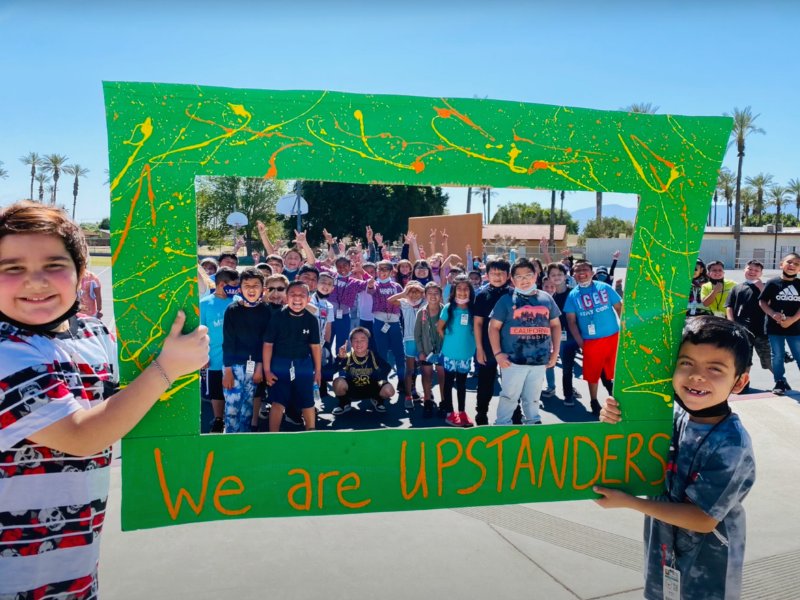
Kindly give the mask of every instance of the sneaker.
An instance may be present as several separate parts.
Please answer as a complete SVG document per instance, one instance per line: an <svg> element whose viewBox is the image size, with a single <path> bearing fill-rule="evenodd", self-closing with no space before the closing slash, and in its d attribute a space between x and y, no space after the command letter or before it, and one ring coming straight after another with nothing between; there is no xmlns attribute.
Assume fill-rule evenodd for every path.
<svg viewBox="0 0 800 600"><path fill-rule="evenodd" d="M591 408L591 412L595 415L599 415L600 414L601 408L600 404L597 399L591 399L590 404Z"/></svg>
<svg viewBox="0 0 800 600"><path fill-rule="evenodd" d="M418 402L422 401L422 397L421 396L416 389L412 389L412 391L411 396L413 400Z"/></svg>
<svg viewBox="0 0 800 600"><path fill-rule="evenodd" d="M271 405L269 404L262 404L259 411L259 418L262 419L268 420L271 407Z"/></svg>
<svg viewBox="0 0 800 600"><path fill-rule="evenodd" d="M408 409L413 409L414 407L414 400L412 396L406 396L405 401L405 408Z"/></svg>
<svg viewBox="0 0 800 600"><path fill-rule="evenodd" d="M463 425L460 417L460 413L452 412L445 419L446 424L457 427L462 427Z"/></svg>
<svg viewBox="0 0 800 600"><path fill-rule="evenodd" d="M581 399L582 397L582 395L576 390L574 390L573 393L573 397L577 399Z"/></svg>
<svg viewBox="0 0 800 600"><path fill-rule="evenodd" d="M779 381L774 384L774 387L772 393L776 395L784 396L787 391L791 390L789 384L785 381Z"/></svg>
<svg viewBox="0 0 800 600"><path fill-rule="evenodd" d="M537 418L533 420L532 424L535 425L542 425L542 423L541 419Z"/></svg>
<svg viewBox="0 0 800 600"><path fill-rule="evenodd" d="M351 410L352 408L350 399L345 398L339 398L339 405L332 410L332 415L340 415Z"/></svg>
<svg viewBox="0 0 800 600"><path fill-rule="evenodd" d="M425 400L423 406L423 418L428 419L433 417L433 411L436 406L432 400Z"/></svg>
<svg viewBox="0 0 800 600"><path fill-rule="evenodd" d="M574 396L572 397L566 397L564 400L564 406L567 407L573 407L575 403L574 402Z"/></svg>
<svg viewBox="0 0 800 600"><path fill-rule="evenodd" d="M294 416L290 416L289 410L284 412L284 417L287 422L294 425L298 425L302 426L304 423L301 417Z"/></svg>
<svg viewBox="0 0 800 600"><path fill-rule="evenodd" d="M479 426L485 426L489 424L487 415L482 413L477 413L476 416L475 420L475 424Z"/></svg>
<svg viewBox="0 0 800 600"><path fill-rule="evenodd" d="M471 419L466 412L461 412L457 414L459 414L459 418L463 427L473 427L475 424Z"/></svg>
<svg viewBox="0 0 800 600"><path fill-rule="evenodd" d="M787 364L795 361L794 357L791 354L787 352L785 355L784 362Z"/></svg>
<svg viewBox="0 0 800 600"><path fill-rule="evenodd" d="M546 389L542 390L541 395L542 396L547 397L551 397L555 396L556 392L556 388L554 387L547 387Z"/></svg>
<svg viewBox="0 0 800 600"><path fill-rule="evenodd" d="M210 433L224 433L224 420L221 418L213 418L211 425Z"/></svg>
<svg viewBox="0 0 800 600"><path fill-rule="evenodd" d="M376 411L382 413L386 412L386 408L384 404L384 399L382 398L376 399L372 398L371 401Z"/></svg>
<svg viewBox="0 0 800 600"><path fill-rule="evenodd" d="M448 415L442 405L438 405L437 417L440 418L444 418Z"/></svg>
<svg viewBox="0 0 800 600"><path fill-rule="evenodd" d="M259 426L257 425L251 425L250 432L253 433L258 433L259 430Z"/></svg>

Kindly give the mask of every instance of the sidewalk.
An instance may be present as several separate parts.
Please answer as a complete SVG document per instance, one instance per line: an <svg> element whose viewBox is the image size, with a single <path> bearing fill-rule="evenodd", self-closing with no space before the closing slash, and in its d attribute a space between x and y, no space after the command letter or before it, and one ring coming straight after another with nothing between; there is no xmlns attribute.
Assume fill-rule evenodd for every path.
<svg viewBox="0 0 800 600"><path fill-rule="evenodd" d="M456 510L233 521L120 533L120 471L114 466L101 563L101 588L105 597L121 600L147 599L240 600L270 597L288 599L400 599L425 597L499 599L529 597L549 600L610 598L624 600L642 597L642 517L631 511L604 511L589 501L472 508ZM800 395L740 400L732 404L752 436L758 465L756 486L745 501L748 523L744 598L797 599L800 588L800 458Z"/></svg>

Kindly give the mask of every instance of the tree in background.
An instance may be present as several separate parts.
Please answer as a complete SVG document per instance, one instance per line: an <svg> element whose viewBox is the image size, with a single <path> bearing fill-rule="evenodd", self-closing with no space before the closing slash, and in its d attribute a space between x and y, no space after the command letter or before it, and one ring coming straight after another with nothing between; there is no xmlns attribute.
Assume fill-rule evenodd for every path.
<svg viewBox="0 0 800 600"><path fill-rule="evenodd" d="M717 187L724 197L726 201L726 227L730 227L732 218L733 200L735 190L736 174L734 174L726 167L722 167L719 172Z"/></svg>
<svg viewBox="0 0 800 600"><path fill-rule="evenodd" d="M735 249L735 256L738 257L740 253L741 231L741 180L743 169L743 160L745 153L745 143L748 136L753 133L757 133L766 134L763 129L755 126L754 121L761 115L753 115L750 105L741 111L735 107L732 115L734 122L729 146L735 143L737 147L738 157L738 167L736 181L736 194L734 227ZM726 113L722 113L726 116L732 116Z"/></svg>
<svg viewBox="0 0 800 600"><path fill-rule="evenodd" d="M98 225L98 229L100 230L109 231L110 229L110 217L106 217L102 219Z"/></svg>
<svg viewBox="0 0 800 600"><path fill-rule="evenodd" d="M793 215L782 212L780 216L780 223L784 228L791 227L800 227L800 221ZM751 215L744 220L743 227L757 227L757 218L755 215ZM773 223L775 223L774 214L771 214Z"/></svg>
<svg viewBox="0 0 800 600"><path fill-rule="evenodd" d="M660 106L653 105L651 102L633 103L628 106L621 109L620 110L626 111L632 113L651 114L655 114L660 108Z"/></svg>
<svg viewBox="0 0 800 600"><path fill-rule="evenodd" d="M789 204L791 200L785 187L777 186L773 186L768 192L768 200L767 205L776 207L776 211L774 225L773 269L777 267L777 256L778 224L781 223L781 211L782 207Z"/></svg>
<svg viewBox="0 0 800 600"><path fill-rule="evenodd" d="M492 219L491 224L533 224L548 225L550 221L551 210L547 209L542 209L540 205L534 201L529 204L519 203L511 203L500 207ZM578 221L572 218L569 213L565 213L563 217L563 223L566 227L567 233L574 234L578 233L579 225Z"/></svg>
<svg viewBox="0 0 800 600"><path fill-rule="evenodd" d="M763 222L763 216L765 204L764 201L764 195L766 190L773 182L773 175L769 174L759 173L758 175L746 178L746 183L754 189L756 193L756 201L752 208L753 208L753 214L758 216L758 226L762 226Z"/></svg>
<svg viewBox="0 0 800 600"><path fill-rule="evenodd" d="M579 245L585 246L587 238L619 238L619 234L625 234L629 237L633 235L634 224L630 221L620 219L616 217L609 217L598 220L596 219L588 221L586 226L581 234L579 238Z"/></svg>
<svg viewBox="0 0 800 600"><path fill-rule="evenodd" d="M794 179L789 180L787 188L787 192L795 195L796 216L797 219L800 220L800 179Z"/></svg>
<svg viewBox="0 0 800 600"><path fill-rule="evenodd" d="M21 157L19 160L24 164L31 167L31 183L30 200L34 202L34 185L36 173L36 168L44 165L44 159L35 152L29 152L28 155Z"/></svg>
<svg viewBox="0 0 800 600"><path fill-rule="evenodd" d="M57 198L57 185L60 177L60 173L68 159L66 156L53 153L44 157L45 164L43 168L45 172L51 175L53 180L51 196L51 205L55 205Z"/></svg>
<svg viewBox="0 0 800 600"><path fill-rule="evenodd" d="M741 207L742 213L741 218L743 225L746 220L749 222L748 216L749 217L751 208L755 205L756 199L756 194L754 189L748 187L741 191ZM755 226L756 219L754 215L752 218L752 225L747 226Z"/></svg>
<svg viewBox="0 0 800 600"><path fill-rule="evenodd" d="M0 179L4 179L8 177L8 172L7 170L3 168L3 163L4 162L0 161Z"/></svg>
<svg viewBox="0 0 800 600"><path fill-rule="evenodd" d="M275 205L278 199L286 193L286 183L272 179L228 177L204 177L199 179L196 193L198 214L197 219L198 245L206 244L215 247L221 247L228 240L232 240L232 227L226 224L226 217L233 212L242 212L248 219L248 224L242 228L248 256L252 253L255 244L260 248L257 233L256 222L260 220L267 225L269 236L275 239L283 237L284 219L275 213Z"/></svg>
<svg viewBox="0 0 800 600"><path fill-rule="evenodd" d="M40 171L35 177L35 181L39 184L38 197L38 201L42 204L44 197L44 185L50 182L49 176L45 173Z"/></svg>
<svg viewBox="0 0 800 600"><path fill-rule="evenodd" d="M74 221L79 187L79 177L85 177L89 173L89 169L85 169L78 164L65 166L63 169L65 173L74 176L73 193L73 199L72 218Z"/></svg>
<svg viewBox="0 0 800 600"><path fill-rule="evenodd" d="M556 190L551 190L551 203L549 219L549 246L552 247L554 246L554 230L555 224Z"/></svg>
<svg viewBox="0 0 800 600"><path fill-rule="evenodd" d="M339 239L346 237L362 239L367 225L372 226L376 233L381 233L386 241L397 239L407 231L409 217L441 215L446 213L448 195L438 187L432 187L376 184L372 185L331 182L302 181L302 195L309 205L309 213L302 218L310 246L319 245L324 240L323 229Z"/></svg>

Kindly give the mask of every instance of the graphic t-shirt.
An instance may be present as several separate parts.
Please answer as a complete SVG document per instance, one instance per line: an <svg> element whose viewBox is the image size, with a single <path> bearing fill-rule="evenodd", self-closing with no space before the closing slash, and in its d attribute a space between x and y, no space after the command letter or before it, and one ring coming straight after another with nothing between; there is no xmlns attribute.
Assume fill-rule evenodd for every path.
<svg viewBox="0 0 800 600"><path fill-rule="evenodd" d="M472 358L476 349L476 345L473 330L473 322L468 310L461 308L454 304L446 304L440 314L440 319L446 322L450 311L453 310L454 314L450 326L444 329L444 339L441 353L447 358L456 361L463 361Z"/></svg>
<svg viewBox="0 0 800 600"><path fill-rule="evenodd" d="M31 442L28 437L77 411L95 406L116 391L118 374L115 340L101 322L94 318L72 317L69 332L57 334L53 340L0 322L0 437L0 598L56 598L93 600L97 598L97 565L110 478L111 447L90 456L74 456Z"/></svg>
<svg viewBox="0 0 800 600"><path fill-rule="evenodd" d="M552 343L551 338L550 321L559 317L561 313L553 297L538 289L534 294L527 296L515 293L504 296L497 302L490 320L502 322L503 326L500 333L501 348L512 363L520 365L545 365L549 362Z"/></svg>
<svg viewBox="0 0 800 600"><path fill-rule="evenodd" d="M770 308L776 311L781 312L788 317L795 316L800 308L800 279L788 281L781 278L775 278L768 281L759 299L769 304ZM792 336L800 336L800 321L796 322L786 329L773 319L769 318L767 322L767 331L769 335Z"/></svg>
<svg viewBox="0 0 800 600"><path fill-rule="evenodd" d="M325 335L326 325L334 322L335 318L333 307L330 302L326 300L313 295L310 299L309 303L317 308L317 313L315 316L319 324L320 334L320 343L325 343Z"/></svg>
<svg viewBox="0 0 800 600"><path fill-rule="evenodd" d="M645 599L662 600L663 561L671 565L674 551L673 544L675 535L680 556L676 556L676 567L681 573L681 600L725 600L741 597L742 571L745 549L746 518L742 502L755 482L755 462L751 440L737 415L733 414L717 425L694 423L676 404L675 435L678 439L677 452L672 450L667 463L673 466L666 473L666 494L651 499L664 502L691 503L719 522L714 532L705 534L671 526L649 516L645 517L644 540L645 562Z"/></svg>
<svg viewBox="0 0 800 600"><path fill-rule="evenodd" d="M301 313L294 313L288 306L284 306L279 312L273 314L263 339L264 343L273 344L273 358L296 359L302 359L311 356L310 345L320 345L320 339L319 324L316 317L305 310Z"/></svg>
<svg viewBox="0 0 800 600"><path fill-rule="evenodd" d="M506 283L500 287L494 287L489 284L484 285L476 295L473 312L474 316L483 317L482 332L482 345L488 359L492 359L491 344L488 335L490 317L498 301L504 296L509 295L510 286Z"/></svg>
<svg viewBox="0 0 800 600"><path fill-rule="evenodd" d="M227 308L233 300L232 298L218 298L213 295L202 297L199 304L200 312L200 324L207 327L210 340L209 361L209 370L222 370L223 366L223 329L224 315Z"/></svg>
<svg viewBox="0 0 800 600"><path fill-rule="evenodd" d="M731 308L735 322L747 327L750 332L759 337L763 338L766 334L765 332L766 314L761 308L759 304L759 298L761 291L754 283L744 282L735 286L730 292L726 301L725 308Z"/></svg>
<svg viewBox="0 0 800 600"><path fill-rule="evenodd" d="M730 292L736 285L734 281L723 279L723 291L717 294L712 302L707 308L710 309L713 315L725 318L726 314L725 308L728 295ZM712 281L709 281L701 287L701 299L705 300L712 292L716 284Z"/></svg>
<svg viewBox="0 0 800 600"><path fill-rule="evenodd" d="M611 336L619 331L619 324L616 312L613 307L622 300L613 287L601 282L593 282L587 287L576 287L570 293L564 307L564 313L575 313L582 339L598 339ZM589 330L592 323L594 327L594 334L590 334Z"/></svg>

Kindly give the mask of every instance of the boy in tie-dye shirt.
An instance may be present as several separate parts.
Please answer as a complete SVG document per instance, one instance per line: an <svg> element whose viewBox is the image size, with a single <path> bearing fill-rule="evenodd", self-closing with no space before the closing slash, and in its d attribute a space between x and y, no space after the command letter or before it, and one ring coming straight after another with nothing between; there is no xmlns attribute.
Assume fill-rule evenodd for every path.
<svg viewBox="0 0 800 600"><path fill-rule="evenodd" d="M751 354L747 331L736 323L712 316L700 316L687 320L672 381L675 392L675 411L672 439L665 476L666 493L652 498L636 498L621 491L595 486L593 490L604 496L596 503L606 508L626 507L644 513L645 584L644 597L650 600L674 597L683 600L732 600L741 598L746 531L745 513L742 503L755 481L755 462L751 440L741 421L728 406L728 395L741 392L749 380L747 370ZM615 423L620 421L621 413L617 402L609 398L600 415L601 421Z"/></svg>

